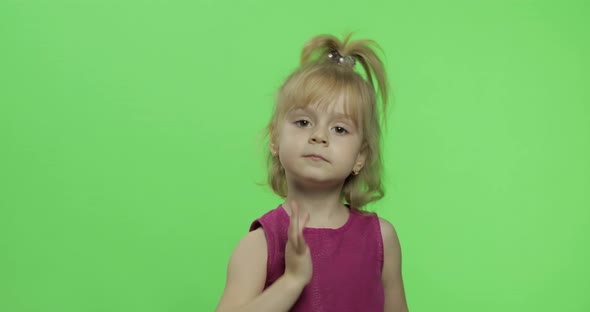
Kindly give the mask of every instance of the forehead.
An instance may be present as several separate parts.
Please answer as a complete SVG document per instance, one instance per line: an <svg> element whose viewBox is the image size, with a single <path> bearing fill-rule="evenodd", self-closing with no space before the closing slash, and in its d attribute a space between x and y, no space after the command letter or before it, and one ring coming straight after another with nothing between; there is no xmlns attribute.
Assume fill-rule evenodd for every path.
<svg viewBox="0 0 590 312"><path fill-rule="evenodd" d="M293 104L288 111L289 114L303 111L322 114L327 114L336 117L346 118L358 124L358 119L359 115L358 108L352 102L347 100L345 95L341 95L333 99L327 98L318 99L314 102L310 102L306 103L305 102L293 103Z"/></svg>
<svg viewBox="0 0 590 312"><path fill-rule="evenodd" d="M351 114L350 110L344 102L340 100L337 100L329 103L325 102L321 103L309 103L306 105L295 105L291 108L290 113L304 112L308 112L338 116L343 117L352 118L353 114Z"/></svg>

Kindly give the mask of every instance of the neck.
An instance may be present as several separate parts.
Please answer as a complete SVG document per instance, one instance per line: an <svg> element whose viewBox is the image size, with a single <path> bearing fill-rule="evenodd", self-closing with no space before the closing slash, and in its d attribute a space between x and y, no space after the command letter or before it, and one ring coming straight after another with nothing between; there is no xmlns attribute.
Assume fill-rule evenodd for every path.
<svg viewBox="0 0 590 312"><path fill-rule="evenodd" d="M289 203L294 200L298 205L301 218L307 211L310 215L309 227L337 227L347 220L348 216L348 210L346 206L342 204L341 197L342 184L331 187L322 188L317 186L308 186L295 183L288 183L288 194L283 205L289 214L291 214Z"/></svg>

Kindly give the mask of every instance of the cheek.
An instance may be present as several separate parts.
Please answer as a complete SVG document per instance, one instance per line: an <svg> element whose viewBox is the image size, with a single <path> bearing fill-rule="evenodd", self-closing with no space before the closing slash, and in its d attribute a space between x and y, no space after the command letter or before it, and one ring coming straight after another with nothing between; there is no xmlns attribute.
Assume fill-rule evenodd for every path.
<svg viewBox="0 0 590 312"><path fill-rule="evenodd" d="M298 139L294 137L287 137L289 138L284 138L280 141L279 146L280 149L286 152L293 152L300 151L304 148L303 144L301 144L300 140L296 140Z"/></svg>
<svg viewBox="0 0 590 312"><path fill-rule="evenodd" d="M346 144L342 144L338 150L338 151L342 156L346 163L353 164L356 162L356 159L360 151L360 145L355 142L346 142Z"/></svg>
<svg viewBox="0 0 590 312"><path fill-rule="evenodd" d="M281 136L279 136L278 140L279 152L291 152L297 149L298 147L298 141L295 136L291 135L288 134L290 133L283 132Z"/></svg>

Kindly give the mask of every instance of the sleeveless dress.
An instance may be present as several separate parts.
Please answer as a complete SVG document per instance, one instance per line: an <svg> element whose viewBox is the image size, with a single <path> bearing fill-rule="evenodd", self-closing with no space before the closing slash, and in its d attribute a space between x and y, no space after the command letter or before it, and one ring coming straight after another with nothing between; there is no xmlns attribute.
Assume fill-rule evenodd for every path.
<svg viewBox="0 0 590 312"><path fill-rule="evenodd" d="M290 311L323 312L338 311L336 312L360 311L364 312L383 311L384 307L384 295L381 279L381 274L383 266L383 244L378 216L374 213L365 217L351 209L348 219L344 225L337 229L323 228L303 228L303 236L310 249L313 268L313 275L310 282L303 290L300 296ZM278 207L268 212L251 224L250 231L262 227L265 234L268 248L267 271L265 289L285 273L285 249L288 238L289 216L281 204Z"/></svg>

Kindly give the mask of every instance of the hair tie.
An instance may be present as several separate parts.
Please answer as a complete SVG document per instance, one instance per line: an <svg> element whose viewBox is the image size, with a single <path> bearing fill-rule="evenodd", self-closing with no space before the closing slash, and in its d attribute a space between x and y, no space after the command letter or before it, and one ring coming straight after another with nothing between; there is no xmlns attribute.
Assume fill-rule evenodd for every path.
<svg viewBox="0 0 590 312"><path fill-rule="evenodd" d="M337 49L333 49L329 52L328 56L329 58L339 64L347 64L351 66L351 67L355 65L356 61L353 56L342 56Z"/></svg>

